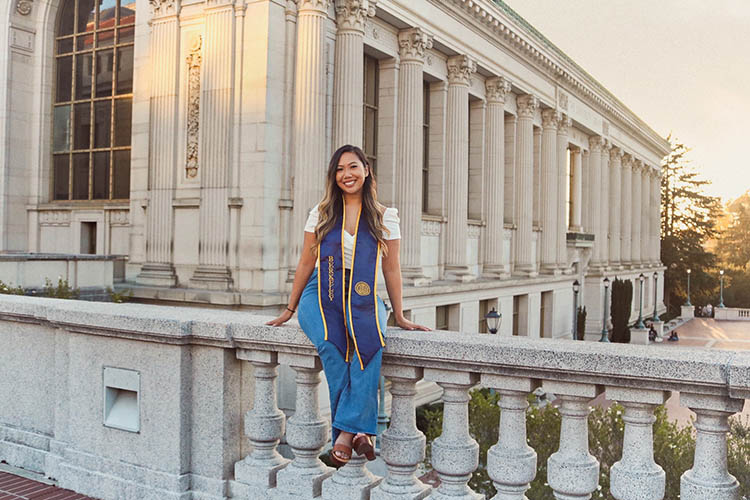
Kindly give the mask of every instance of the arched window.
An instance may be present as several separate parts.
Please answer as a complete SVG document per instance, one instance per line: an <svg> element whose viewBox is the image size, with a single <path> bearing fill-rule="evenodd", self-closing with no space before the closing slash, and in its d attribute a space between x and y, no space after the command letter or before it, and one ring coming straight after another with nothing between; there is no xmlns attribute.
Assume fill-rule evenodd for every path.
<svg viewBox="0 0 750 500"><path fill-rule="evenodd" d="M135 14L135 0L63 0L56 33L55 56L56 77L54 89L53 133L53 200L112 200L129 198L133 77L133 49Z"/></svg>

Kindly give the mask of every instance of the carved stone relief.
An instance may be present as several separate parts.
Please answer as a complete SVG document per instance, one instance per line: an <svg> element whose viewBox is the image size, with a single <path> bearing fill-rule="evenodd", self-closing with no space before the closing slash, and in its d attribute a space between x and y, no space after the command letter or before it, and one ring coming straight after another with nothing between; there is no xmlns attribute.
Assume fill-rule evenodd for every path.
<svg viewBox="0 0 750 500"><path fill-rule="evenodd" d="M187 56L186 60L188 67L188 99L187 122L187 143L186 166L186 173L188 177L192 178L196 177L198 170L199 121L200 115L200 86L202 55L201 56L202 38L200 35L196 35L192 41L189 55Z"/></svg>
<svg viewBox="0 0 750 500"><path fill-rule="evenodd" d="M33 4L33 0L18 0L16 3L16 9L18 13L25 16L31 14Z"/></svg>

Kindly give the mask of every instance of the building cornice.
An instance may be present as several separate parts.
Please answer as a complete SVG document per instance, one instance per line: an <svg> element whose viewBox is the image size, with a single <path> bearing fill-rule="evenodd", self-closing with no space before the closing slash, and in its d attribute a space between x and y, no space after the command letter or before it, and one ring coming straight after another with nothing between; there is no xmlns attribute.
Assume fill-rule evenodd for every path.
<svg viewBox="0 0 750 500"><path fill-rule="evenodd" d="M463 10L500 39L511 49L551 76L568 91L575 95L610 120L649 140L651 148L656 152L666 155L670 149L669 143L634 113L601 84L501 0L449 0L455 5Z"/></svg>

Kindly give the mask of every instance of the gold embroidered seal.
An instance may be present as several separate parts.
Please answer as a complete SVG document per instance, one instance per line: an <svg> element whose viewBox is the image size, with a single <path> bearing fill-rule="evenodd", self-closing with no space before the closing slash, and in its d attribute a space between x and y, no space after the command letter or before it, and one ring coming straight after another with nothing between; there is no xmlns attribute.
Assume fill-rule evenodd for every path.
<svg viewBox="0 0 750 500"><path fill-rule="evenodd" d="M355 284L355 291L358 295L362 296L366 296L370 294L370 287L366 282L360 281Z"/></svg>

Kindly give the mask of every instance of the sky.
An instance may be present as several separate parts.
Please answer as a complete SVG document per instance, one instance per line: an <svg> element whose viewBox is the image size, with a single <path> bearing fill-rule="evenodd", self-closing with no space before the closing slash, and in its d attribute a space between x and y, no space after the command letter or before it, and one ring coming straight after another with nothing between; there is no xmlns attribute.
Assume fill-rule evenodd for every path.
<svg viewBox="0 0 750 500"><path fill-rule="evenodd" d="M503 0L611 92L658 133L664 137L671 133L692 150L688 157L703 177L713 183L705 191L726 201L741 195L750 189L750 30L750 0Z"/></svg>

